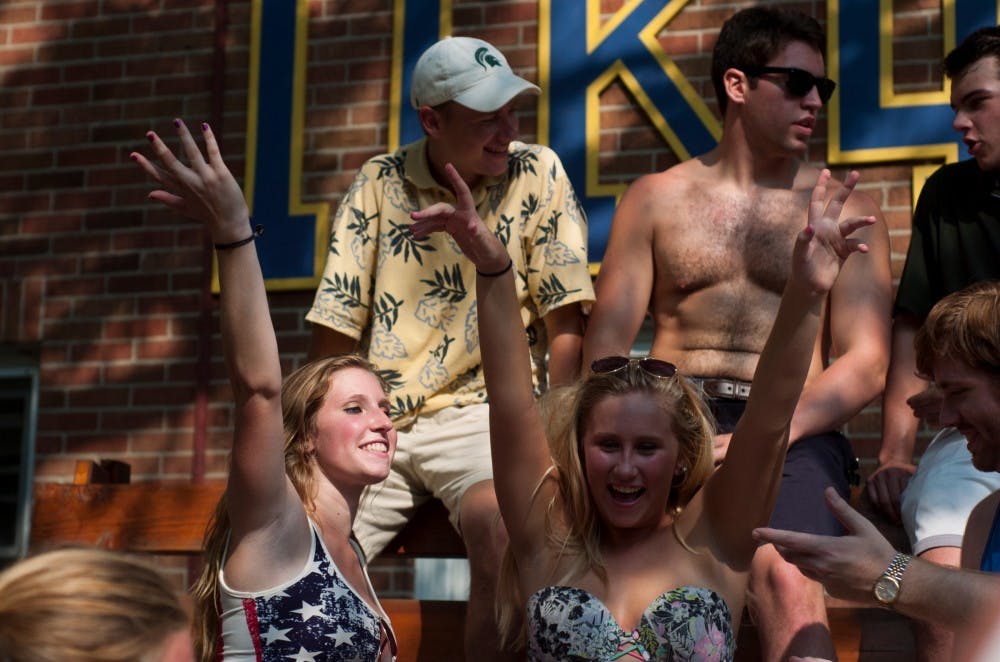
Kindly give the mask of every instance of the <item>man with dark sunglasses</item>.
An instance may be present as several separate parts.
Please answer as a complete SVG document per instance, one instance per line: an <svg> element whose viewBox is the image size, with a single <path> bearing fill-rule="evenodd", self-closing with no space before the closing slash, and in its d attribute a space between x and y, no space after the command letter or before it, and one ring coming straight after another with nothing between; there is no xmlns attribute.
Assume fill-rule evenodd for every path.
<svg viewBox="0 0 1000 662"><path fill-rule="evenodd" d="M794 67L748 66L742 69L743 73L750 77L759 77L771 75L778 75L783 77L783 85L788 93L793 97L800 98L807 96L811 91L815 87L822 103L827 103L832 95L836 87L836 83L831 79L814 75L806 70Z"/></svg>
<svg viewBox="0 0 1000 662"><path fill-rule="evenodd" d="M712 76L724 125L720 145L707 153L633 182L617 208L597 285L597 296L584 341L585 363L608 355L628 355L648 311L654 324L650 355L675 363L683 374L698 378L720 422L715 455L721 461L750 389L759 354L771 327L789 273L792 246L820 170L806 161L809 138L817 131L819 111L834 92L835 84L825 76L825 38L817 21L801 13L756 6L737 13L724 24L713 51ZM789 430L789 449L771 526L839 536L843 528L824 506L823 489L830 484L846 497L855 457L840 429L881 392L888 363L891 284L887 230L878 207L863 193L853 192L846 202L843 217L871 216L878 221L859 235L871 248L865 260L849 259L830 295L813 365ZM822 586L806 578L768 545L760 548L753 561L748 602L756 621L766 661L794 655L834 659L835 652L827 625Z"/></svg>

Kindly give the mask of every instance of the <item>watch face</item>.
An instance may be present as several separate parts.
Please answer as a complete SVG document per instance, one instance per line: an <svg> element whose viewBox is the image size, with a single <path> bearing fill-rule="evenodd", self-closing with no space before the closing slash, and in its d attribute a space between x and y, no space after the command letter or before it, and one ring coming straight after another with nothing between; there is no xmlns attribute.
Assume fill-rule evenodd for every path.
<svg viewBox="0 0 1000 662"><path fill-rule="evenodd" d="M895 579L885 576L881 576L875 584L874 589L875 598L884 604L891 604L897 598L899 590L899 584Z"/></svg>

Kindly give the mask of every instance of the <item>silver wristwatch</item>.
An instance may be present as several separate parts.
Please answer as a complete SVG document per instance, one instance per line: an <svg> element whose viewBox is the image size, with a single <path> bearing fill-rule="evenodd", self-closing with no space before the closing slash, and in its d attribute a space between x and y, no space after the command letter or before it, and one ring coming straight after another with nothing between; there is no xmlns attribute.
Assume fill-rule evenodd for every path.
<svg viewBox="0 0 1000 662"><path fill-rule="evenodd" d="M884 606L890 606L898 599L903 575L913 556L901 553L897 553L881 576L877 579L873 586L873 593L876 599Z"/></svg>

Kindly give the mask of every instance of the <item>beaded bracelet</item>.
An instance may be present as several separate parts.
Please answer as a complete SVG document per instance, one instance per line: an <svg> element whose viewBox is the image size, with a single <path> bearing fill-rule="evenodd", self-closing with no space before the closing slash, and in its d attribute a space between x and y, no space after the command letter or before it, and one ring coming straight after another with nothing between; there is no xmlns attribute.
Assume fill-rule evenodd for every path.
<svg viewBox="0 0 1000 662"><path fill-rule="evenodd" d="M500 270L495 272L485 273L477 269L477 274L482 277L491 278L500 276L506 273L512 269L513 264L512 257L504 268Z"/></svg>
<svg viewBox="0 0 1000 662"><path fill-rule="evenodd" d="M250 236L244 239L228 243L215 243L214 246L215 250L230 250L247 244L253 241L258 237L262 235L264 230L262 224L258 224L253 228Z"/></svg>

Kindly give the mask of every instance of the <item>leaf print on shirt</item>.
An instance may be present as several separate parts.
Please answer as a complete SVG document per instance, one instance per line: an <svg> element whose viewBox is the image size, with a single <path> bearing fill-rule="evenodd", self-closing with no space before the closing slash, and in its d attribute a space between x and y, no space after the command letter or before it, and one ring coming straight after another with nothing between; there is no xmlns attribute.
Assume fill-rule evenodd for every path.
<svg viewBox="0 0 1000 662"><path fill-rule="evenodd" d="M585 227L587 221L585 213L579 199L574 190L570 190L568 203L566 208L569 219L578 227Z"/></svg>
<svg viewBox="0 0 1000 662"><path fill-rule="evenodd" d="M347 223L347 229L353 231L364 245L373 240L370 232L371 221L379 216L378 210L369 216L366 216L363 209L351 207L349 213L352 220Z"/></svg>
<svg viewBox="0 0 1000 662"><path fill-rule="evenodd" d="M502 214L501 214L494 234L496 235L505 246L509 246L513 227L516 220L512 217Z"/></svg>
<svg viewBox="0 0 1000 662"><path fill-rule="evenodd" d="M352 206L348 211L349 216L352 220L346 225L346 229L353 232L351 240L351 251L354 258L359 267L363 267L365 263L365 251L368 244L374 240L370 231L371 221L377 218L379 214L378 210L369 216L365 216L364 210Z"/></svg>
<svg viewBox="0 0 1000 662"><path fill-rule="evenodd" d="M431 353L427 360L419 372L418 379L421 385L428 389L436 390L443 384L447 384L449 375L444 365L448 352L450 346L454 339L445 334L443 339Z"/></svg>
<svg viewBox="0 0 1000 662"><path fill-rule="evenodd" d="M334 274L332 279L324 277L319 289L322 295L330 296L340 306L346 309L353 309L361 307L368 307L362 302L360 283L360 277L356 275L352 277L345 273L343 274Z"/></svg>
<svg viewBox="0 0 1000 662"><path fill-rule="evenodd" d="M553 237L557 235L559 222L561 215L561 211L554 211L550 216L547 222L539 225L538 229L541 234L535 242L535 246L546 246L551 242Z"/></svg>
<svg viewBox="0 0 1000 662"><path fill-rule="evenodd" d="M486 400L486 395L482 380L480 378L481 370L481 366L477 365L469 369L454 379L452 383L451 392L456 396L469 394L473 394L479 397L484 403ZM464 398L455 397L455 406L462 406Z"/></svg>
<svg viewBox="0 0 1000 662"><path fill-rule="evenodd" d="M341 238L337 233L342 224L342 217L346 215L349 211L349 206L346 202L354 200L357 192L361 190L367 185L369 178L362 169L355 177L350 186L343 196L335 214L331 228L332 228L329 240L328 249L329 253L339 256L340 252L337 246Z"/></svg>
<svg viewBox="0 0 1000 662"><path fill-rule="evenodd" d="M341 255L337 246L339 242L339 238L335 230L330 233L327 248L329 254L339 256Z"/></svg>
<svg viewBox="0 0 1000 662"><path fill-rule="evenodd" d="M383 199L387 205L393 209L401 211L403 216L408 216L410 212L415 210L415 192L405 179L399 178L389 178L384 181L382 192Z"/></svg>
<svg viewBox="0 0 1000 662"><path fill-rule="evenodd" d="M389 417L394 420L410 412L414 412L423 406L425 399L422 395L414 401L409 394L404 399L398 396L394 399L390 399Z"/></svg>
<svg viewBox="0 0 1000 662"><path fill-rule="evenodd" d="M533 193L528 195L528 198L521 201L521 209L520 214L521 218L527 221L538 211L539 205L539 200Z"/></svg>
<svg viewBox="0 0 1000 662"><path fill-rule="evenodd" d="M449 267L434 270L433 279L421 279L421 282L429 286L422 297L418 302L415 317L422 322L433 328L438 328L445 331L452 325L459 311L457 304L468 298L468 292L463 279L459 265L457 263Z"/></svg>
<svg viewBox="0 0 1000 662"><path fill-rule="evenodd" d="M391 331L394 324L398 321L399 311L404 302L403 300L398 300L388 293L383 293L374 307L372 311L374 325L384 327L386 331Z"/></svg>
<svg viewBox="0 0 1000 662"><path fill-rule="evenodd" d="M444 331L450 326L458 312L457 306L440 298L431 296L422 298L418 301L417 308L414 314L415 318L433 328L438 328Z"/></svg>
<svg viewBox="0 0 1000 662"><path fill-rule="evenodd" d="M397 223L389 219L389 224L392 228L388 234L390 250L395 257L402 253L404 262L408 262L411 254L418 264L423 265L421 251L432 252L438 250L430 242L429 237L422 240L415 238L411 232L408 223Z"/></svg>
<svg viewBox="0 0 1000 662"><path fill-rule="evenodd" d="M374 328L371 335L370 350L371 355L383 359L389 360L403 358L408 356L405 346L398 336L382 328Z"/></svg>
<svg viewBox="0 0 1000 662"><path fill-rule="evenodd" d="M404 176L404 169L406 154L406 150L401 150L393 154L386 155L380 158L376 158L374 162L378 167L378 179L384 179L394 174L396 179L402 179Z"/></svg>
<svg viewBox="0 0 1000 662"><path fill-rule="evenodd" d="M558 306L569 294L580 292L579 288L568 291L555 274L551 274L548 279L543 280L539 287L538 298L539 308L549 310Z"/></svg>
<svg viewBox="0 0 1000 662"><path fill-rule="evenodd" d="M472 305L469 309L466 319L464 333L466 351L471 354L479 345L478 322L478 309L476 305Z"/></svg>
<svg viewBox="0 0 1000 662"><path fill-rule="evenodd" d="M401 389L405 386L405 381L400 371L395 369L376 370L377 372L385 383L388 394Z"/></svg>
<svg viewBox="0 0 1000 662"><path fill-rule="evenodd" d="M445 267L440 270L435 270L433 279L421 279L421 282L430 286L426 296L442 298L452 303L459 303L467 297L467 291L459 265L455 263L451 268Z"/></svg>
<svg viewBox="0 0 1000 662"><path fill-rule="evenodd" d="M508 171L511 178L515 179L525 172L536 174L534 163L538 161L538 156L527 149L518 150L510 154L508 158Z"/></svg>
<svg viewBox="0 0 1000 662"><path fill-rule="evenodd" d="M540 235L535 243L536 247L544 247L545 264L549 266L561 266L580 263L580 258L566 243L557 239L559 223L562 216L561 211L553 211L547 223L539 226Z"/></svg>
<svg viewBox="0 0 1000 662"><path fill-rule="evenodd" d="M505 200L508 189L508 182L506 177L493 185L487 187L486 204L490 213L495 214L502 207Z"/></svg>
<svg viewBox="0 0 1000 662"><path fill-rule="evenodd" d="M580 262L578 255L564 242L558 241L545 246L545 261L548 266L564 266L570 264L576 264Z"/></svg>

